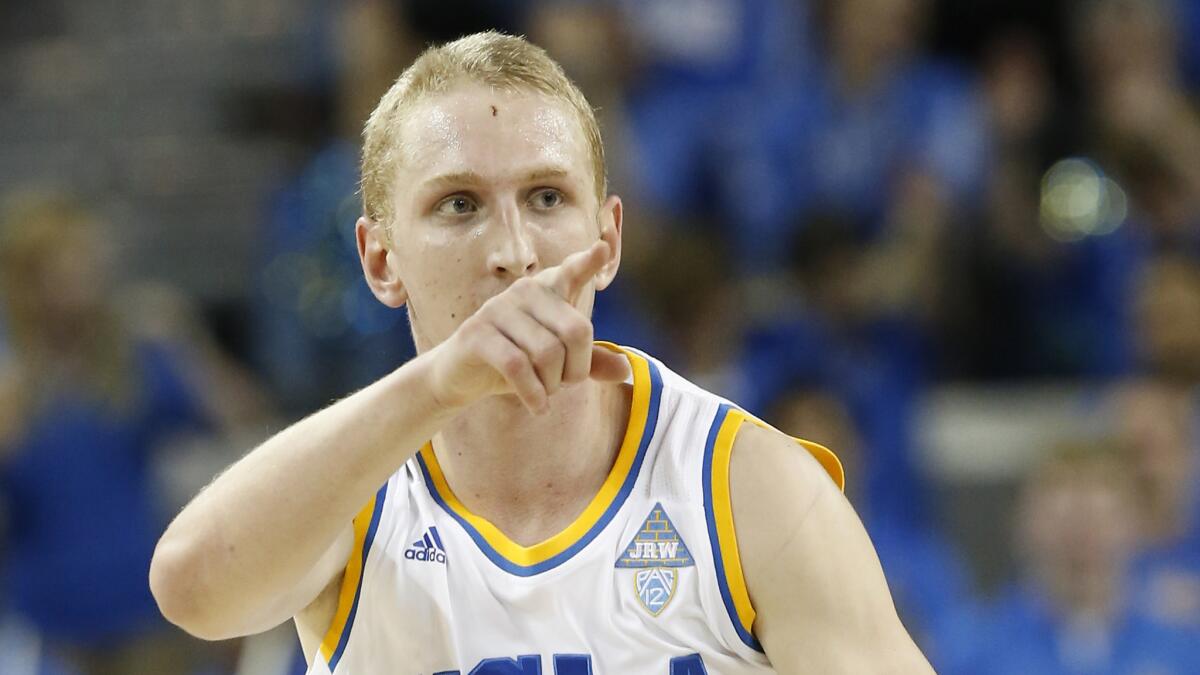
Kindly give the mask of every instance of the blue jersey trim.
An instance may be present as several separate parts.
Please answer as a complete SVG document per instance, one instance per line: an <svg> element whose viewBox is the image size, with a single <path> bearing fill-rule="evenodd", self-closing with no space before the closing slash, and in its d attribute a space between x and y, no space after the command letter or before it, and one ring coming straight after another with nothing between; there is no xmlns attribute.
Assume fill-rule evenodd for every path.
<svg viewBox="0 0 1200 675"><path fill-rule="evenodd" d="M371 521L362 545L362 564L354 599L346 624L343 630L337 646L329 661L329 672L334 672L348 643L355 619L365 576L365 569L370 550L378 528L387 492L387 483L376 494L375 508L372 514Z"/></svg>
<svg viewBox="0 0 1200 675"><path fill-rule="evenodd" d="M764 652L761 645L753 635L743 627L737 613L729 587L718 536L712 496L713 458L715 443L720 429L733 406L723 403L719 407L709 431L705 447L703 470L704 505L707 527L719 590L731 624L742 641L749 647L759 652Z"/></svg>
<svg viewBox="0 0 1200 675"><path fill-rule="evenodd" d="M459 523L489 560L502 569L516 576L529 577L555 568L571 558L593 540L613 518L626 501L637 479L649 445L656 429L662 384L661 375L652 360L646 359L650 377L650 395L646 422L633 464L617 495L594 526L569 547L560 553L538 564L526 566L515 563L497 552L478 530L451 508L433 486L433 481L427 465L419 452L416 456L430 495L443 510Z"/></svg>

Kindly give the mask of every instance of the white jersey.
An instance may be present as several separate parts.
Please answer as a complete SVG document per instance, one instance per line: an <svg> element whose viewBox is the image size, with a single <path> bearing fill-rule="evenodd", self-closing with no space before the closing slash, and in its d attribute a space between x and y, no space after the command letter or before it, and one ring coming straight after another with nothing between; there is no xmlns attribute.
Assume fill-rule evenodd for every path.
<svg viewBox="0 0 1200 675"><path fill-rule="evenodd" d="M600 343L625 353L632 366L632 407L626 435L606 482L580 516L563 531L534 546L520 546L483 518L468 511L450 489L429 444L394 474L355 520L356 544L346 569L336 615L307 673L312 675L750 675L775 672L751 630L754 618L737 553L728 488L728 462L735 434L745 420L762 424L724 399L700 389L639 351ZM840 485L843 477L837 458L823 447L800 440Z"/></svg>

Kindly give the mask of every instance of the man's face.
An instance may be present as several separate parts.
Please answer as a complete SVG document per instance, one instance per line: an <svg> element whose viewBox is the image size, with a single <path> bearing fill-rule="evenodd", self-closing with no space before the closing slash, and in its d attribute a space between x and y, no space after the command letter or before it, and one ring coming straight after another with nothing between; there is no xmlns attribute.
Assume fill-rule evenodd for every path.
<svg viewBox="0 0 1200 675"><path fill-rule="evenodd" d="M1025 491L1020 508L1020 534L1024 550L1030 555L1032 565L1053 584L1063 589L1077 589L1112 583L1124 568L1135 544L1137 524L1131 489L1117 467L1105 464L1085 467L1051 466L1040 480Z"/></svg>
<svg viewBox="0 0 1200 675"><path fill-rule="evenodd" d="M1174 393L1159 383L1129 383L1115 392L1110 403L1112 415L1115 419L1117 435L1128 452L1129 468L1140 489L1140 495L1147 500L1151 518L1177 517L1186 518L1192 481L1195 473L1190 409L1176 398Z"/></svg>
<svg viewBox="0 0 1200 675"><path fill-rule="evenodd" d="M98 235L93 224L83 224L65 230L59 238L56 246L42 259L38 276L29 285L18 291L29 295L43 309L40 313L45 321L58 323L62 328L81 321L88 321L103 309L111 288L112 251L108 243Z"/></svg>
<svg viewBox="0 0 1200 675"><path fill-rule="evenodd" d="M403 284L418 350L423 351L443 341L481 305L520 278L559 264L567 255L585 248L600 237L600 227L612 224L615 197L597 204L588 148L579 124L566 104L532 92L504 92L470 82L417 103L400 128L401 147L393 192L389 263ZM585 291L578 302L579 309L590 315L594 293Z"/></svg>

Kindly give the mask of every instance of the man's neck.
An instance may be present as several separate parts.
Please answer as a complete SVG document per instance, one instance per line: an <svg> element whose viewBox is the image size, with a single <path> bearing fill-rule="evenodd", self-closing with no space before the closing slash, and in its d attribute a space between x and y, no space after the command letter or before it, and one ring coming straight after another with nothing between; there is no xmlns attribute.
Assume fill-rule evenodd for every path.
<svg viewBox="0 0 1200 675"><path fill-rule="evenodd" d="M552 536L574 520L600 489L611 470L628 424L631 394L629 386L588 381L560 391L550 399L550 409L545 415L533 415L513 396L493 396L474 404L433 438L433 446L446 479L456 496L470 511L489 520L515 542L527 546Z"/></svg>

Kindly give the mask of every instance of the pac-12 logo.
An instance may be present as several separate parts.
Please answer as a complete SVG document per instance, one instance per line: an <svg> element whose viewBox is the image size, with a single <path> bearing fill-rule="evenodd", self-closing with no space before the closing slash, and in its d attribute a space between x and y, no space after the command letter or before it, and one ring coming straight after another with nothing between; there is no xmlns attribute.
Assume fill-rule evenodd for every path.
<svg viewBox="0 0 1200 675"><path fill-rule="evenodd" d="M635 594L642 607L653 616L658 616L666 608L676 591L681 568L694 566L694 562L686 545L681 538L660 503L657 502L614 566L618 568L631 568L636 570L633 576Z"/></svg>
<svg viewBox="0 0 1200 675"><path fill-rule="evenodd" d="M637 595L643 606L653 615L658 616L674 594L677 578L676 571L672 569L655 567L657 568L638 570L635 575L635 587L637 591Z"/></svg>

